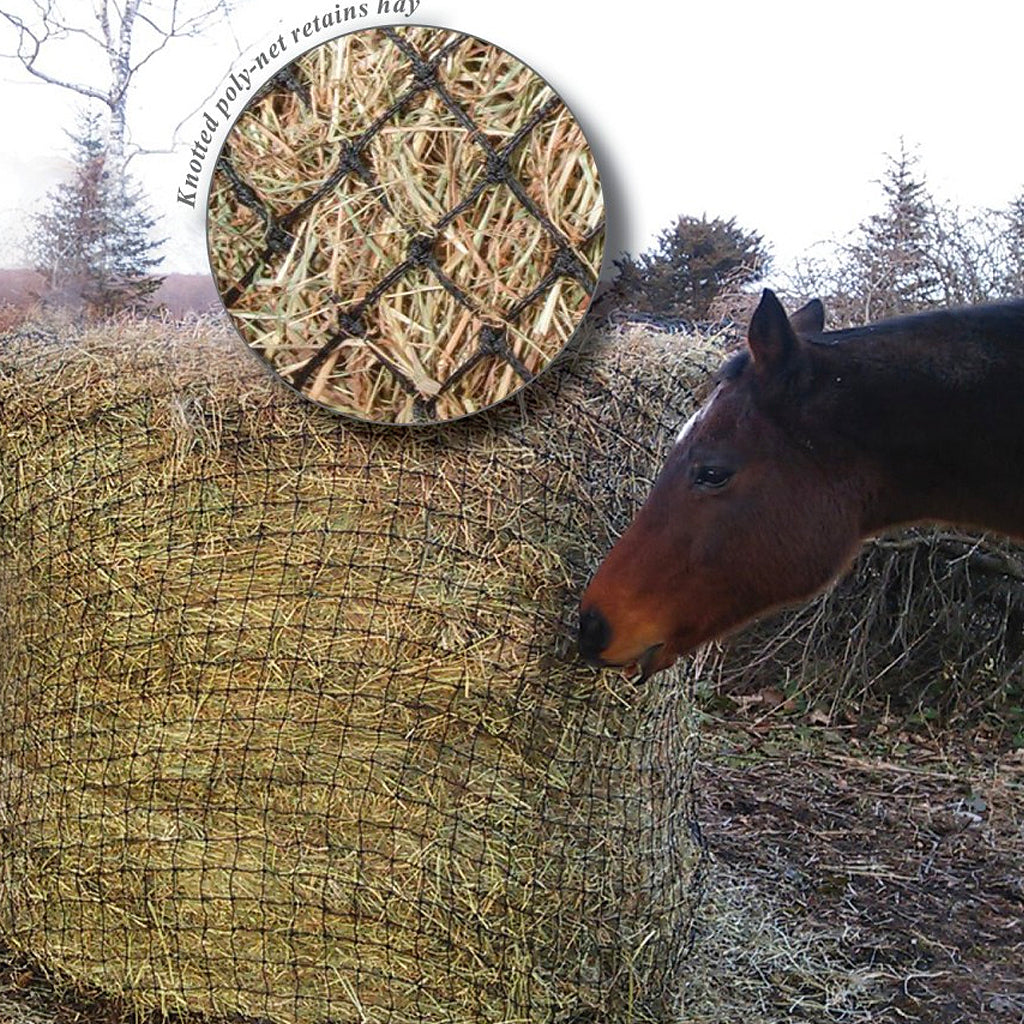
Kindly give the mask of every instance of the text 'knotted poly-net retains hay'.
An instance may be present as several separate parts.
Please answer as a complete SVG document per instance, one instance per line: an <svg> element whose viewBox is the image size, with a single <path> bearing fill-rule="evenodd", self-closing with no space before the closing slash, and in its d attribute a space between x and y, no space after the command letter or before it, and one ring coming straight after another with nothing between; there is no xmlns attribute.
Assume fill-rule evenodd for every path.
<svg viewBox="0 0 1024 1024"><path fill-rule="evenodd" d="M532 388L525 408L413 433L353 424L310 406L238 358L227 335L130 324L59 337L23 331L0 342L0 881L0 929L6 941L62 975L124 996L133 1007L279 1022L670 1021L691 929L701 848L692 810L693 733L684 678L668 673L642 685L582 666L572 652L572 626L581 585L650 483L671 433L695 403L684 382L701 379L719 356L689 345L672 352L593 344Z"/></svg>
<svg viewBox="0 0 1024 1024"><path fill-rule="evenodd" d="M452 31L421 27L360 31L315 48L283 70L253 100L232 128L218 161L210 195L208 228L211 265L225 304L244 340L274 371L308 397L342 413L379 422L433 421L463 417L510 396L547 367L577 328L597 284L604 247L603 199L596 165L580 126L560 98L530 68L492 44Z"/></svg>

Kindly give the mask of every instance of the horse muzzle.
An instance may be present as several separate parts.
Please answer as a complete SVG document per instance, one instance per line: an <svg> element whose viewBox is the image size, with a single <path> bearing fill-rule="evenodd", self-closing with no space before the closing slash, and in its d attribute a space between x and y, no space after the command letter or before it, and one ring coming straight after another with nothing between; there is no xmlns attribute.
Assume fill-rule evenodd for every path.
<svg viewBox="0 0 1024 1024"><path fill-rule="evenodd" d="M589 664L595 667L605 667L608 663L600 656L611 640L611 628L607 621L600 611L593 607L581 610L578 632L578 649L581 657Z"/></svg>
<svg viewBox="0 0 1024 1024"><path fill-rule="evenodd" d="M578 638L578 648L581 657L593 667L626 667L635 666L642 680L669 666L676 660L676 655L667 653L665 644L660 642L650 645L637 656L621 659L611 659L604 656L612 640L612 629L603 614L595 607L591 606L581 611Z"/></svg>

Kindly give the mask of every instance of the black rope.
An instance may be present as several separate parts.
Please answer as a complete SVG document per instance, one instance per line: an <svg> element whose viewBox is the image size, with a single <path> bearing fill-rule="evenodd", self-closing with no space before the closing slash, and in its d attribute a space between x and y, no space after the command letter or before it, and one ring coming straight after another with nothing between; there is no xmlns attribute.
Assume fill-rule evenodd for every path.
<svg viewBox="0 0 1024 1024"><path fill-rule="evenodd" d="M476 203L487 188L507 188L552 241L556 249L539 284L510 308L505 317L511 326L535 303L541 301L560 278L570 278L591 291L596 285L596 277L560 230L536 204L517 177L510 161L517 150L539 126L563 108L562 101L556 95L540 107L499 150L495 148L479 125L441 83L438 73L441 61L471 37L458 35L427 59L399 33L387 27L381 32L410 61L410 86L358 136L338 142L332 172L310 196L276 219L256 190L236 172L227 146L216 167L227 179L238 202L257 213L264 225L265 245L253 263L223 297L230 310L260 272L285 257L295 242L295 231L313 208L351 175L372 187L378 182L365 151L376 135L417 98L428 92L434 93L484 154L486 171L464 197L433 224L430 233L410 229L405 259L391 270L354 306L345 296L334 294L333 300L346 308L338 312L335 327L315 353L290 375L290 382L301 391L341 346L355 338L368 339L366 313L392 286L413 270L425 268L454 300L479 319L489 319L470 295L444 272L433 249L441 232ZM443 394L486 358L500 358L526 383L535 377L516 354L505 329L487 325L480 328L474 353L438 384ZM374 346L373 356L415 401L417 417L431 418L438 395L424 395L406 373ZM274 84L295 92L308 105L309 92L302 84L294 64L275 75ZM377 199L390 215L396 215L383 191L378 189ZM588 245L603 229L602 223L587 235Z"/></svg>

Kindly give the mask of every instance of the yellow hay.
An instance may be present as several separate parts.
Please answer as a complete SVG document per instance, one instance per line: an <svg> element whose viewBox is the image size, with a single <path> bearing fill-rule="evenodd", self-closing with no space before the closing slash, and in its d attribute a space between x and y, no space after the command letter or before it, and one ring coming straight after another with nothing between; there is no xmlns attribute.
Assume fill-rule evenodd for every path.
<svg viewBox="0 0 1024 1024"><path fill-rule="evenodd" d="M253 103L230 132L224 155L233 172L219 164L210 196L209 235L212 268L240 334L276 372L328 407L360 418L389 422L457 418L505 398L546 367L571 337L589 304L603 255L603 202L597 170L580 126L547 85L527 67L491 44L439 30L417 29L390 35L379 29L356 33L311 51L293 66L294 89L274 88ZM454 373L479 351L481 324L504 330L508 354L502 371ZM265 217L241 199L232 173L242 179L266 212L292 236L269 248ZM356 312L361 326L324 361L308 365L338 334L341 314ZM435 67L436 86L415 91L416 68L403 46L410 46ZM404 266L418 244L435 264L408 267L401 280L386 282ZM492 179L488 153L506 152L509 179ZM392 311L396 292L417 297L397 322ZM579 260L574 268L557 261L562 248Z"/></svg>
<svg viewBox="0 0 1024 1024"><path fill-rule="evenodd" d="M71 977L124 995L136 1007L300 1021L668 1021L692 915L699 850L691 826L692 733L684 680L669 674L641 687L578 664L570 645L578 589L655 472L665 431L691 406L684 381L701 377L718 355L697 348L597 347L573 369L554 371L533 391L528 411L412 434L353 427L297 400L236 354L226 337L122 325L62 341L27 335L0 341L0 916L7 941Z"/></svg>

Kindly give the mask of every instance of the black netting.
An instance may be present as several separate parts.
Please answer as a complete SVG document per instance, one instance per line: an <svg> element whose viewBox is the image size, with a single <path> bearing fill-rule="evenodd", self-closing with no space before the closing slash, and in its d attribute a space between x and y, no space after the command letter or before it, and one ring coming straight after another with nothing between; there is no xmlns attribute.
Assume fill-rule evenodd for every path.
<svg viewBox="0 0 1024 1024"><path fill-rule="evenodd" d="M256 189L236 166L229 138L216 164L216 175L227 184L236 204L253 212L261 225L262 241L229 285L216 257L224 303L231 312L259 275L271 276L294 252L297 227L348 179L357 179L376 191L375 199L388 213L399 217L379 183L394 169L375 167L369 151L374 138L391 127L397 115L406 115L428 96L435 96L482 154L486 166L432 223L407 225L403 254L354 300L351 294L334 293L331 297L338 308L315 351L282 375L302 391L344 343L368 337L367 317L384 295L415 272L426 273L477 323L473 342L462 346L465 356L428 389L378 345L370 346L374 359L412 399L415 418L427 421L438 419L437 403L483 362L499 361L511 369L523 385L533 380L537 373L526 365L509 335L527 311L542 306L560 279L575 281L590 295L598 285L592 262L583 255L596 244L603 244L604 220L574 241L550 218L517 175L512 160L535 131L565 109L562 100L554 95L530 116L509 139L495 139L477 123L465 104L454 99L437 72L441 64L471 38L453 33L437 51L423 56L406 36L392 29L381 29L382 36L406 57L406 88L396 85L397 98L358 135L325 145L322 164L333 170L299 202L279 209ZM514 195L522 214L540 225L550 244L543 274L534 286L501 309L500 316L444 271L436 251L445 228L471 210L485 193L498 187ZM309 92L300 60L275 76L260 97L273 97L274 91L286 91L308 106ZM304 257L315 263L328 263L327 253ZM521 254L510 251L506 259L519 259Z"/></svg>
<svg viewBox="0 0 1024 1024"><path fill-rule="evenodd" d="M61 337L22 332L0 340L0 710L0 923L7 940L59 974L124 995L135 1008L276 1021L671 1021L691 932L702 851L691 799L694 740L686 678L669 672L642 686L579 665L572 648L575 605L584 582L645 491L706 367L690 349L599 348L554 371L532 388L525 415L515 410L413 434L350 425L301 402L234 357L230 339L126 326Z"/></svg>

